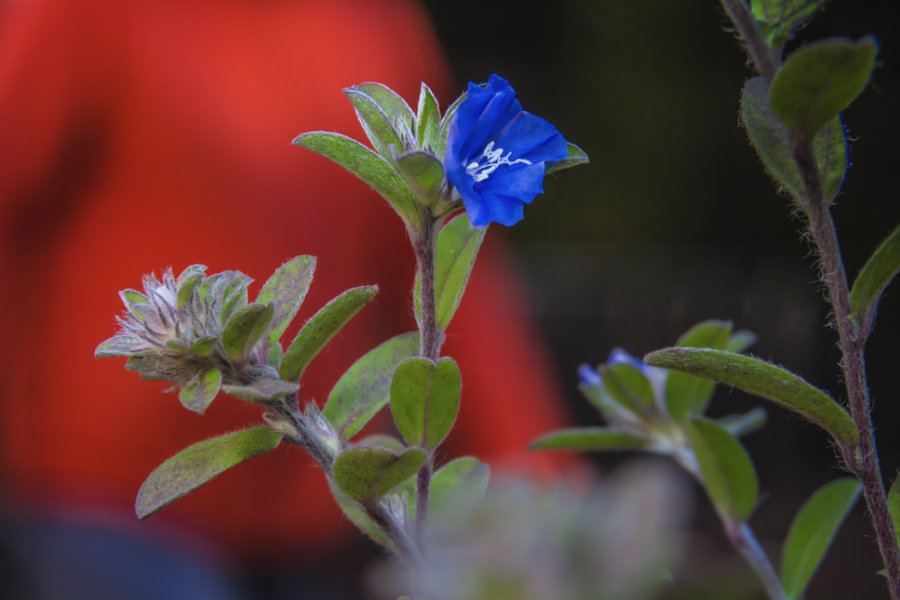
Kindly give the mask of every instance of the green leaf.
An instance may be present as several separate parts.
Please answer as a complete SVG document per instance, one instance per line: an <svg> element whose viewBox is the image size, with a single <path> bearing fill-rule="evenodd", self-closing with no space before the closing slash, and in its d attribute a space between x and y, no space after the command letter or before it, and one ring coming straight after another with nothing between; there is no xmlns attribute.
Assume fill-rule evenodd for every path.
<svg viewBox="0 0 900 600"><path fill-rule="evenodd" d="M418 209L407 186L402 178L384 159L356 141L341 135L325 132L310 132L297 137L292 143L317 153L337 163L366 183L382 196L409 226L417 225L419 221Z"/></svg>
<svg viewBox="0 0 900 600"><path fill-rule="evenodd" d="M435 263L435 281L436 315L439 329L444 330L450 322L461 301L464 292L487 228L473 228L466 213L462 213L447 224L438 235ZM421 317L421 275L417 273L414 295L417 316Z"/></svg>
<svg viewBox="0 0 900 600"><path fill-rule="evenodd" d="M214 368L197 373L179 393L179 399L183 406L188 409L199 414L203 414L218 393L221 387L222 379L220 371Z"/></svg>
<svg viewBox="0 0 900 600"><path fill-rule="evenodd" d="M600 427L584 427L563 429L542 435L529 445L529 450L549 450L551 449L612 451L645 449L649 444L648 440L642 436L625 431Z"/></svg>
<svg viewBox="0 0 900 600"><path fill-rule="evenodd" d="M358 442L358 446L365 447L375 447L390 450L398 454L402 452L406 449L406 445L399 440L391 436L382 434L374 434L366 437Z"/></svg>
<svg viewBox="0 0 900 600"><path fill-rule="evenodd" d="M366 94L373 99L387 116L393 124L401 124L406 130L411 132L415 131L416 118L411 109L404 99L389 88L379 83L371 82L366 82L355 87L357 89Z"/></svg>
<svg viewBox="0 0 900 600"><path fill-rule="evenodd" d="M272 321L275 309L274 304L265 305L253 302L235 313L228 321L221 336L223 346L228 355L238 361L243 362L250 351L263 335Z"/></svg>
<svg viewBox="0 0 900 600"><path fill-rule="evenodd" d="M742 437L759 429L765 424L767 417L765 409L758 407L744 414L728 415L717 420L717 423L728 431L728 432L736 437Z"/></svg>
<svg viewBox="0 0 900 600"><path fill-rule="evenodd" d="M749 79L743 91L741 109L742 120L755 147L768 173L799 202L806 203L805 185L792 155L787 129L775 115L769 103L768 87L763 77ZM830 203L840 191L848 166L848 145L840 117L834 117L813 137L813 151L820 174L826 201Z"/></svg>
<svg viewBox="0 0 900 600"><path fill-rule="evenodd" d="M855 478L844 478L829 483L818 490L802 507L793 521L784 546L783 559L782 579L786 596L791 600L801 596L825 555L835 535L849 512L856 503L861 491L861 484Z"/></svg>
<svg viewBox="0 0 900 600"><path fill-rule="evenodd" d="M449 462L434 474L431 481L429 504L429 515L444 517L453 512L465 512L482 501L486 492L490 475L490 469L488 465L472 457L462 457Z"/></svg>
<svg viewBox="0 0 900 600"><path fill-rule="evenodd" d="M285 397L299 390L299 385L295 383L290 383L285 381L272 379L260 379L249 385L245 386L227 385L222 386L222 390L228 394L251 402L260 403L266 403L281 398Z"/></svg>
<svg viewBox="0 0 900 600"><path fill-rule="evenodd" d="M739 441L719 425L710 420L698 417L693 419L689 426L690 439L704 484L710 497L720 509L741 521L745 521L750 515L755 507L758 497L758 480L750 458Z"/></svg>
<svg viewBox="0 0 900 600"><path fill-rule="evenodd" d="M323 410L324 415L344 440L349 439L361 429L377 411L381 409L389 400L390 386L395 369L401 362L416 355L419 350L419 332L411 332L390 339L360 358L341 378L332 390Z"/></svg>
<svg viewBox="0 0 900 600"><path fill-rule="evenodd" d="M771 27L776 28L789 32L801 25L813 16L816 11L823 6L826 0L751 0L752 11L755 18Z"/></svg>
<svg viewBox="0 0 900 600"><path fill-rule="evenodd" d="M890 489L888 497L889 508L891 513L895 535L900 542L900 485L898 485L900 478L896 478Z"/></svg>
<svg viewBox="0 0 900 600"><path fill-rule="evenodd" d="M203 279L203 275L200 273L196 273L184 279L184 282L179 284L177 293L176 308L181 311L189 302L195 290Z"/></svg>
<svg viewBox="0 0 900 600"><path fill-rule="evenodd" d="M567 156L560 161L547 165L545 169L545 176L557 171L582 164L586 164L590 162L586 153L579 147L571 143L567 143Z"/></svg>
<svg viewBox="0 0 900 600"><path fill-rule="evenodd" d="M282 435L266 427L255 427L214 438L192 445L166 461L155 470L142 485L138 494L135 508L138 519L144 519L162 508L204 485L225 471L244 461L275 449L281 440Z"/></svg>
<svg viewBox="0 0 900 600"><path fill-rule="evenodd" d="M377 286L365 286L348 290L331 301L310 319L299 332L286 351L281 363L280 376L283 381L298 382L310 362L339 331L374 297L378 290Z"/></svg>
<svg viewBox="0 0 900 600"><path fill-rule="evenodd" d="M436 363L424 358L412 358L401 363L397 368L392 379L390 395L391 409L399 431L410 445L417 446L432 451L443 441L453 426L459 408L461 388L461 376L458 366L452 358L444 357Z"/></svg>
<svg viewBox="0 0 900 600"><path fill-rule="evenodd" d="M665 394L667 410L674 420L680 422L686 419L690 413L703 415L715 391L715 382L679 372L669 372L666 379ZM728 344L732 331L732 323L716 320L707 320L693 326L678 339L677 346L682 347L709 348L722 349Z"/></svg>
<svg viewBox="0 0 900 600"><path fill-rule="evenodd" d="M435 151L439 148L441 129L441 117L438 102L431 90L425 83L422 83L418 106L416 131L418 146L419 148L431 151Z"/></svg>
<svg viewBox="0 0 900 600"><path fill-rule="evenodd" d="M336 482L350 497L365 505L372 504L394 487L413 475L426 463L427 455L423 450L410 448L399 454L380 448L356 448L345 452L335 459L333 467Z"/></svg>
<svg viewBox="0 0 900 600"><path fill-rule="evenodd" d="M316 263L316 258L312 256L298 256L278 268L263 286L255 302L263 304L275 303L275 310L272 325L269 331L269 341L273 343L279 340L296 315L308 291L314 274Z"/></svg>
<svg viewBox="0 0 900 600"><path fill-rule="evenodd" d="M647 377L636 367L630 364L619 363L611 366L600 365L600 372L603 382L603 387L616 402L636 414L642 414L649 408L654 407L655 399L651 384Z"/></svg>
<svg viewBox="0 0 900 600"><path fill-rule="evenodd" d="M346 493L340 487L331 477L327 478L330 489L336 501L346 517L363 532L385 548L394 551L393 546L389 539L372 519L368 515L363 507Z"/></svg>
<svg viewBox="0 0 900 600"><path fill-rule="evenodd" d="M773 111L790 130L809 139L824 125L839 115L865 88L873 71L877 47L872 38L864 38L855 43L849 40L835 38L804 46L792 54L777 72L771 86L770 101Z"/></svg>
<svg viewBox="0 0 900 600"><path fill-rule="evenodd" d="M224 288L222 299L221 323L225 325L233 314L246 306L248 302L248 298L247 289L253 280L247 276L236 272L234 277Z"/></svg>
<svg viewBox="0 0 900 600"><path fill-rule="evenodd" d="M798 376L780 367L755 358L729 352L709 349L670 348L651 353L644 358L647 364L709 378L772 401L798 413L829 432L845 448L855 448L858 443L858 433L852 419L842 407L824 392L814 387Z"/></svg>
<svg viewBox="0 0 900 600"><path fill-rule="evenodd" d="M212 355L219 340L219 338L215 336L206 336L197 339L193 344L193 352L199 356L208 357Z"/></svg>
<svg viewBox="0 0 900 600"><path fill-rule="evenodd" d="M441 121L440 140L437 156L442 159L444 158L446 150L446 146L449 129L459 105L466 99L467 94L464 92L450 105L444 114Z"/></svg>
<svg viewBox="0 0 900 600"><path fill-rule="evenodd" d="M141 348L145 344L144 340L135 336L117 335L100 343L95 350L94 357L97 359L115 357L129 356L134 352L136 348Z"/></svg>
<svg viewBox="0 0 900 600"><path fill-rule="evenodd" d="M900 270L900 227L897 227L880 245L866 263L860 272L852 287L850 298L851 309L856 317L862 321L873 314L883 292Z"/></svg>
<svg viewBox="0 0 900 600"><path fill-rule="evenodd" d="M365 132L375 148L388 162L392 162L392 156L403 152L405 148L402 140L395 127L395 123L386 114L374 99L367 94L356 88L348 88L343 91L355 108L359 120Z"/></svg>
<svg viewBox="0 0 900 600"><path fill-rule="evenodd" d="M406 181L414 198L426 205L431 205L439 196L444 177L444 171L443 164L430 153L422 151L412 151L397 157L397 168Z"/></svg>
<svg viewBox="0 0 900 600"><path fill-rule="evenodd" d="M149 306L149 301L144 295L137 291L132 289L120 290L119 295L123 303L128 310L132 311L135 305L142 304Z"/></svg>
<svg viewBox="0 0 900 600"><path fill-rule="evenodd" d="M738 353L742 353L757 342L758 338L754 333L747 330L740 330L731 335L724 349L730 352Z"/></svg>
<svg viewBox="0 0 900 600"><path fill-rule="evenodd" d="M199 274L204 275L207 268L205 265L198 264L194 264L187 267L181 272L176 280L176 286L181 287L187 279L191 277L195 274Z"/></svg>

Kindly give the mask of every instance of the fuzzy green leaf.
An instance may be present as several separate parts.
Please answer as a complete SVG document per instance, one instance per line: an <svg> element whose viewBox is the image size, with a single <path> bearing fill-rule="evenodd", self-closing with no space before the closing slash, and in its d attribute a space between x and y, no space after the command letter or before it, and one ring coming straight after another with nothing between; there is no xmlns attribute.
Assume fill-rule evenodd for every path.
<svg viewBox="0 0 900 600"><path fill-rule="evenodd" d="M135 509L139 519L144 519L162 508L204 485L225 471L244 461L275 449L281 440L282 435L266 427L255 427L214 438L195 444L178 453L154 470L141 487L137 497Z"/></svg>
<svg viewBox="0 0 900 600"><path fill-rule="evenodd" d="M356 89L366 94L374 100L392 123L400 124L411 132L415 131L416 118L410 107L404 99L389 88L379 83L368 82L356 86Z"/></svg>
<svg viewBox="0 0 900 600"><path fill-rule="evenodd" d="M437 155L440 159L443 159L446 151L446 146L449 129L459 105L466 99L467 94L463 93L448 107L443 116L441 121L440 140Z"/></svg>
<svg viewBox="0 0 900 600"><path fill-rule="evenodd" d="M179 284L177 295L176 308L181 311L189 302L195 290L201 282L203 278L202 273L196 273L186 278L183 282Z"/></svg>
<svg viewBox="0 0 900 600"><path fill-rule="evenodd" d="M667 376L665 388L665 398L667 409L672 418L679 422L685 420L689 414L703 414L711 399L715 390L715 382L679 372L670 372ZM732 323L716 320L707 320L693 326L678 339L677 346L682 347L708 348L723 349L728 344L732 331Z"/></svg>
<svg viewBox="0 0 900 600"><path fill-rule="evenodd" d="M855 43L849 40L835 38L804 46L792 54L777 72L770 89L770 101L773 111L790 130L809 139L824 125L839 115L863 90L867 84L874 66L877 49L875 42L870 38L864 38Z"/></svg>
<svg viewBox="0 0 900 600"><path fill-rule="evenodd" d="M255 403L266 403L281 398L285 397L299 390L299 385L295 383L290 383L285 381L272 379L259 379L252 384L246 386L226 385L222 386L222 391L230 395Z"/></svg>
<svg viewBox="0 0 900 600"><path fill-rule="evenodd" d="M806 203L806 196L804 183L794 160L788 138L788 130L776 116L769 103L768 87L763 77L749 79L743 91L741 109L742 119L750 138L770 176L788 191L798 202ZM822 182L825 198L830 204L840 191L848 166L848 145L840 117L833 117L813 137L813 151Z"/></svg>
<svg viewBox="0 0 900 600"><path fill-rule="evenodd" d="M417 446L432 451L444 440L454 423L459 409L461 386L461 376L458 366L452 358L444 357L436 363L424 358L412 358L398 365L391 383L390 399L391 409L399 431L410 445Z"/></svg>
<svg viewBox="0 0 900 600"><path fill-rule="evenodd" d="M452 512L465 512L482 501L486 492L490 475L490 469L488 465L472 457L462 457L449 462L434 474L431 481L429 504L429 515L440 517L445 517Z"/></svg>
<svg viewBox="0 0 900 600"><path fill-rule="evenodd" d="M419 332L411 332L390 339L360 358L341 378L332 390L323 410L324 415L344 440L348 439L358 432L390 399L390 386L396 367L403 361L416 355L419 350Z"/></svg>
<svg viewBox="0 0 900 600"><path fill-rule="evenodd" d="M567 143L567 156L560 161L547 165L545 169L545 176L555 172L582 164L586 164L590 162L586 153L579 147L571 143Z"/></svg>
<svg viewBox="0 0 900 600"><path fill-rule="evenodd" d="M283 381L298 382L310 362L339 331L374 297L378 290L374 285L349 289L334 299L325 306L305 324L286 351L281 363L280 376Z"/></svg>
<svg viewBox="0 0 900 600"><path fill-rule="evenodd" d="M363 447L375 447L390 450L398 454L403 452L407 446L402 442L396 438L385 434L373 434L366 437L359 441L357 445Z"/></svg>
<svg viewBox="0 0 900 600"><path fill-rule="evenodd" d="M893 483L890 489L888 497L889 508L891 513L895 535L900 542L900 485L898 485L898 481L900 481L900 477L897 477Z"/></svg>
<svg viewBox="0 0 900 600"><path fill-rule="evenodd" d="M692 447L695 453L704 485L711 498L721 510L742 521L747 519L755 507L758 497L758 481L751 459L738 440L719 425L710 420L697 417L688 425Z"/></svg>
<svg viewBox="0 0 900 600"><path fill-rule="evenodd" d="M755 358L729 352L709 349L670 348L651 353L644 358L647 364L709 378L772 401L798 413L826 430L845 448L854 448L858 443L858 433L852 419L842 407L824 392L814 387L798 376L780 367Z"/></svg>
<svg viewBox="0 0 900 600"><path fill-rule="evenodd" d="M221 372L214 368L197 373L184 388L179 391L179 399L183 406L188 409L199 414L203 414L216 396L221 388L222 381Z"/></svg>
<svg viewBox="0 0 900 600"><path fill-rule="evenodd" d="M306 295L312 281L316 264L316 258L312 256L298 256L279 267L267 281L259 293L256 302L262 304L275 303L275 312L268 338L271 343L277 342L281 337L296 315Z"/></svg>
<svg viewBox="0 0 900 600"><path fill-rule="evenodd" d="M392 162L392 156L404 152L404 146L394 121L390 119L374 99L357 88L348 88L343 91L355 108L359 120L365 132L375 148L388 162Z"/></svg>
<svg viewBox="0 0 900 600"><path fill-rule="evenodd" d="M405 179L413 196L423 204L430 205L438 198L444 178L444 171L443 164L430 153L422 151L412 151L397 157L397 169Z"/></svg>
<svg viewBox="0 0 900 600"><path fill-rule="evenodd" d="M222 298L222 311L220 316L221 322L224 326L228 321L232 315L246 306L248 302L248 288L253 280L247 276L240 273L235 273L233 278L224 288Z"/></svg>
<svg viewBox="0 0 900 600"><path fill-rule="evenodd" d="M368 515L362 506L345 492L340 487L333 479L329 477L328 481L330 489L336 501L346 517L364 533L370 537L376 542L388 549L393 551L394 549L389 539L372 519Z"/></svg>
<svg viewBox="0 0 900 600"><path fill-rule="evenodd" d="M207 357L211 356L219 340L219 338L215 336L206 336L198 339L193 343L193 351L196 355Z"/></svg>
<svg viewBox="0 0 900 600"><path fill-rule="evenodd" d="M435 263L435 280L436 314L439 329L444 330L448 326L460 303L487 228L473 228L466 213L462 213L447 224L438 235ZM421 277L417 272L414 294L417 315L421 316Z"/></svg>
<svg viewBox="0 0 900 600"><path fill-rule="evenodd" d="M782 579L786 596L791 600L797 599L801 596L825 555L835 535L849 512L856 503L861 491L861 484L854 478L844 478L829 483L821 488L805 503L796 516L791 526L784 546L783 559Z"/></svg>
<svg viewBox="0 0 900 600"><path fill-rule="evenodd" d="M418 209L407 186L401 176L380 156L358 142L341 135L325 132L311 132L298 136L292 143L317 153L337 163L366 183L382 196L409 226L417 225L419 220Z"/></svg>
<svg viewBox="0 0 900 600"><path fill-rule="evenodd" d="M900 271L900 226L898 226L880 245L866 263L860 272L852 287L850 299L851 308L855 316L861 321L867 316L871 316L874 312L882 294L887 286Z"/></svg>
<svg viewBox="0 0 900 600"><path fill-rule="evenodd" d="M141 293L132 289L126 289L119 292L119 295L124 305L130 312L134 306L140 304L149 305L149 300Z"/></svg>
<svg viewBox="0 0 900 600"><path fill-rule="evenodd" d="M439 146L441 130L441 116L438 102L431 90L426 84L422 83L418 105L416 130L418 147L432 152L437 150Z"/></svg>
<svg viewBox="0 0 900 600"><path fill-rule="evenodd" d="M798 27L811 18L818 9L824 4L826 0L751 0L752 11L755 18L771 27L777 27L784 31L790 32Z"/></svg>
<svg viewBox="0 0 900 600"><path fill-rule="evenodd" d="M261 338L272 321L275 309L274 304L265 305L257 303L253 303L246 306L237 312L229 319L221 336L222 343L225 350L234 360L243 361L253 347Z"/></svg>
<svg viewBox="0 0 900 600"><path fill-rule="evenodd" d="M655 401L654 393L650 382L646 376L636 367L630 364L620 363L609 366L600 365L600 372L603 382L603 387L617 403L635 414L641 414L654 405Z"/></svg>
<svg viewBox="0 0 900 600"><path fill-rule="evenodd" d="M647 439L639 435L625 431L600 427L584 427L563 429L542 435L529 445L530 450L548 450L552 449L573 450L589 450L606 451L637 450L646 448L649 444Z"/></svg>
<svg viewBox="0 0 900 600"><path fill-rule="evenodd" d="M423 450L410 448L399 454L380 448L356 448L344 452L335 459L333 467L335 480L341 488L352 498L363 504L371 504L388 492L394 487L413 475L426 463L427 455Z"/></svg>
<svg viewBox="0 0 900 600"><path fill-rule="evenodd" d="M115 357L129 356L134 352L136 348L141 348L145 342L137 336L117 335L100 343L95 350L94 357L97 359Z"/></svg>

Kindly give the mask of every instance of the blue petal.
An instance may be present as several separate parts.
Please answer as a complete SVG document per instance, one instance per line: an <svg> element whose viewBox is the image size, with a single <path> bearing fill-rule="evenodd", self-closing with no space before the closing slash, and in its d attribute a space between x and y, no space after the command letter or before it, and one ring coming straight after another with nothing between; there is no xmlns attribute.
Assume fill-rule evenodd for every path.
<svg viewBox="0 0 900 600"><path fill-rule="evenodd" d="M582 385L587 386L597 386L602 385L602 378L598 372L587 364L581 364L578 370L579 379Z"/></svg>
<svg viewBox="0 0 900 600"><path fill-rule="evenodd" d="M518 117L508 124L507 128L500 132L495 141L496 145L512 152L512 159L522 158L534 162L544 161L553 163L564 159L567 155L567 145L565 140L556 128L544 119L527 112L523 111Z"/></svg>
<svg viewBox="0 0 900 600"><path fill-rule="evenodd" d="M499 168L486 179L479 183L475 190L489 190L494 193L516 198L522 202L529 203L539 194L543 193L542 184L545 173L544 163L540 162L530 165L522 165L506 166Z"/></svg>
<svg viewBox="0 0 900 600"><path fill-rule="evenodd" d="M637 368L642 371L645 375L649 376L651 367L650 367L641 361L620 348L616 348L611 353L606 365L611 366L617 364L628 364Z"/></svg>
<svg viewBox="0 0 900 600"><path fill-rule="evenodd" d="M464 203L473 227L483 227L492 222L507 226L510 226L522 220L524 216L524 204L517 198L507 196L490 189L486 189L477 194L477 202L470 202L463 196Z"/></svg>
<svg viewBox="0 0 900 600"><path fill-rule="evenodd" d="M513 93L501 92L493 96L466 135L465 140L459 151L460 160L468 161L476 158L476 154L490 141L490 134L495 134L504 127L519 114L522 112L520 103L515 98ZM461 104L460 109L464 108Z"/></svg>

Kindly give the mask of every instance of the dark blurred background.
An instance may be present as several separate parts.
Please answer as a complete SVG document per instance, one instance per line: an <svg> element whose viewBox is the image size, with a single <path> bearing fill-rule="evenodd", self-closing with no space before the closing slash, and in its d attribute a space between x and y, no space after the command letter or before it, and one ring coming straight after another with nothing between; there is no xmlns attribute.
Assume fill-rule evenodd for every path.
<svg viewBox="0 0 900 600"><path fill-rule="evenodd" d="M617 345L638 356L673 343L692 324L710 318L728 319L760 336L753 354L785 366L843 401L835 333L828 325L829 309L816 276L815 260L787 196L779 196L738 123L740 89L751 72L717 2L597 1L560 0L544 4L428 0L426 4L459 83L484 81L495 71L511 81L526 109L548 119L590 155L592 162L544 184L547 192L526 209L526 219L508 231L529 284L532 310L551 349L559 377L567 383L570 412L583 424L597 424L600 419L576 391L576 369L581 362L600 364ZM833 211L851 281L875 247L900 221L900 202L891 179L898 157L900 78L897 36L900 8L895 1L831 1L786 49L826 37L873 35L880 44L879 61L870 86L844 114L852 165ZM843 475L825 432L767 403L769 420L764 430L744 439L758 469L763 497L751 523L776 565L780 565L780 545L798 508L821 485ZM898 385L900 294L889 288L868 346L867 359L881 461L886 478L892 481L900 463ZM815 599L886 598L875 542L862 499L846 522L807 594ZM745 572L735 564L709 503L698 493L695 541L683 581ZM740 392L719 389L710 411L715 416L744 411L763 403ZM594 461L603 472L624 458L595 455ZM671 593L704 598L696 588L675 586Z"/></svg>

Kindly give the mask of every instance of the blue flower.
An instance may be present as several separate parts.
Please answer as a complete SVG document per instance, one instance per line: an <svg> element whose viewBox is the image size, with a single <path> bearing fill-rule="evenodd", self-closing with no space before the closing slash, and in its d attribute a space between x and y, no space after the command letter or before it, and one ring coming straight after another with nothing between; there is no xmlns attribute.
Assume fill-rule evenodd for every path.
<svg viewBox="0 0 900 600"><path fill-rule="evenodd" d="M557 129L545 120L522 110L521 104L515 99L515 92L506 80L494 73L484 88L470 82L466 99L459 105L449 129L444 160L446 176L461 197L473 226L482 227L493 221L508 226L521 220L524 215L524 204L532 201L536 195L543 192L542 186L546 165L563 160L567 155L567 143Z"/></svg>
<svg viewBox="0 0 900 600"><path fill-rule="evenodd" d="M642 360L637 359L621 348L616 348L611 352L606 365L611 366L617 364L628 364L640 370L645 376L649 376L652 368L644 363Z"/></svg>

